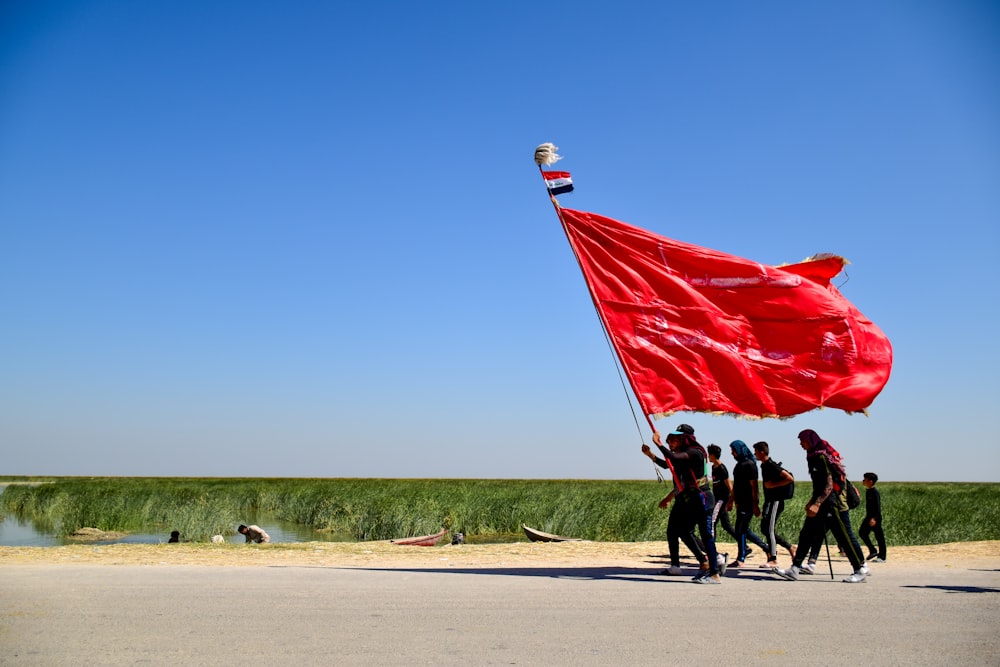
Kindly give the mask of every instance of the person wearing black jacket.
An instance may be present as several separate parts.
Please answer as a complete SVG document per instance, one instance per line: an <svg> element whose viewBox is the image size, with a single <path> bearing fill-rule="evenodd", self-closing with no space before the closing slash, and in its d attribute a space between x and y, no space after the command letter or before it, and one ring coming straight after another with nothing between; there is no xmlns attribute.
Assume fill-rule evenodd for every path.
<svg viewBox="0 0 1000 667"><path fill-rule="evenodd" d="M733 492L726 509L736 508L735 525L738 553L732 567L743 567L749 552L748 541L753 543L763 550L767 551L768 543L750 529L752 518L761 516L758 479L758 471L753 455L742 440L734 440L729 446L736 463L733 469Z"/></svg>
<svg viewBox="0 0 1000 667"><path fill-rule="evenodd" d="M778 463L769 456L769 444L763 441L753 444L754 454L759 463L764 491L764 503L761 516L761 529L768 544L768 562L760 567L777 567L777 545L787 549L794 560L795 547L776 530L778 519L784 509L784 501L788 496L789 489L794 483L794 477Z"/></svg>
<svg viewBox="0 0 1000 667"><path fill-rule="evenodd" d="M708 584L719 584L725 568L725 558L720 559L716 549L711 523L714 500L706 467L707 453L694 437L694 429L686 424L680 424L668 437L669 448L662 446L659 433L653 433L653 439L664 458L655 456L648 445L642 444L642 452L659 466L672 469L675 477L681 489L675 501L683 507L680 517L683 522L679 529L681 539L697 525L707 554L707 563L699 559L706 568L692 579L697 583Z"/></svg>
<svg viewBox="0 0 1000 667"><path fill-rule="evenodd" d="M737 536L730 521L727 505L732 493L732 482L727 468L720 458L721 454L721 447L713 444L706 447L712 467L712 489L715 502L713 513L713 535L717 535L719 524L736 541Z"/></svg>
<svg viewBox="0 0 1000 667"><path fill-rule="evenodd" d="M879 477L874 472L865 472L862 482L866 489L865 495L866 509L866 514L859 527L858 534L867 547L869 552L867 560L877 563L885 562L887 553L884 535L880 493L875 487ZM873 533L878 546L877 552L871 541L871 533Z"/></svg>
<svg viewBox="0 0 1000 667"><path fill-rule="evenodd" d="M849 528L849 516L844 493L846 475L839 452L813 430L807 429L799 433L800 446L806 451L808 468L812 484L812 494L806 505L806 516L800 533L798 546L792 564L788 569L775 568L771 571L784 579L797 580L805 558L811 546L818 541L823 540L827 530L832 532L838 544L852 565L854 572L842 581L849 583L860 583L866 580L867 570L862 556L853 543L852 532Z"/></svg>

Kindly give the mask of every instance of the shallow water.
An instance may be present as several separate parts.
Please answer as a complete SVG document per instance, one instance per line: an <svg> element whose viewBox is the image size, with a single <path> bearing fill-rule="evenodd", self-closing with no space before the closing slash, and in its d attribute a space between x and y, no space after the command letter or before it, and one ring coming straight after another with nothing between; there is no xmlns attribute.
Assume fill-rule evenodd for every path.
<svg viewBox="0 0 1000 667"><path fill-rule="evenodd" d="M57 546L82 543L100 545L119 543L153 544L166 543L170 536L170 529L160 533L131 533L113 540L87 540L71 539L38 530L30 521L22 521L12 516L5 516L0 521L0 546ZM243 522L247 525L257 525L267 532L273 542L344 541L328 532L321 532L299 524L266 517L249 517ZM245 543L244 535L236 534L225 538L228 542L240 544ZM0 485L1 495L6 485ZM183 533L180 537L182 542L186 541ZM233 526L234 532L238 526Z"/></svg>
<svg viewBox="0 0 1000 667"><path fill-rule="evenodd" d="M166 543L169 538L169 530L162 533L131 533L113 540L101 541L71 539L39 531L29 522L23 522L13 517L6 517L0 524L0 546L57 546L82 543L100 545L119 543L130 543L149 544ZM270 519L248 519L247 525L256 524L269 534L272 542L339 541L328 533L321 532L293 523ZM240 544L245 543L244 535L236 534L225 538L228 542ZM186 541L182 533L181 542Z"/></svg>
<svg viewBox="0 0 1000 667"><path fill-rule="evenodd" d="M119 543L148 544L166 543L169 539L170 529L157 533L131 533L112 540L90 540L72 539L39 530L29 521L22 521L12 516L0 517L0 546L24 546L41 547L83 544L103 545ZM323 531L318 531L303 525L266 516L244 518L243 524L260 526L270 537L272 543L320 542L339 542L355 540ZM466 543L494 543L527 542L523 533L503 533L485 535L465 536ZM225 538L227 542L238 544L246 543L243 535L235 534ZM6 484L0 484L0 495L5 488ZM188 541L182 533L181 542ZM445 539L451 539L450 533Z"/></svg>

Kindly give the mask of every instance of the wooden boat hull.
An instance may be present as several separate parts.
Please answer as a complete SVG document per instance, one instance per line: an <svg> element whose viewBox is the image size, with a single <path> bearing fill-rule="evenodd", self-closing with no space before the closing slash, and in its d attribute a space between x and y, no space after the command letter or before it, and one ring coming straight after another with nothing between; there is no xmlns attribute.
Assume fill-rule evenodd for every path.
<svg viewBox="0 0 1000 667"><path fill-rule="evenodd" d="M391 540L393 544L408 546L435 546L445 535L447 533L447 529L443 529L437 534Z"/></svg>
<svg viewBox="0 0 1000 667"><path fill-rule="evenodd" d="M580 538L565 537L548 533L535 529L534 529L522 524L522 528L528 539L534 542L552 542L575 541L581 541Z"/></svg>

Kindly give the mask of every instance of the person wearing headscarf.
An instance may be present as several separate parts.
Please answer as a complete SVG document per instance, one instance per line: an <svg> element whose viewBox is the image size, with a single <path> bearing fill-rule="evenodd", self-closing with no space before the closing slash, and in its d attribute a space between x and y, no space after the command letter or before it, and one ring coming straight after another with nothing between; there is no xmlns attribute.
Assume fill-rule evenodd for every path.
<svg viewBox="0 0 1000 667"><path fill-rule="evenodd" d="M750 529L750 525L753 518L761 515L759 498L758 479L758 470L755 459L748 447L742 440L733 440L730 445L731 452L736 462L733 471L733 492L726 509L736 508L734 527L736 535L738 554L732 567L743 567L748 554L748 539L766 552L768 548L768 543Z"/></svg>
<svg viewBox="0 0 1000 667"><path fill-rule="evenodd" d="M813 545L823 540L827 531L832 532L840 548L852 565L854 572L842 581L849 583L860 583L866 580L867 570L859 547L851 529L845 495L846 473L839 452L813 430L807 429L798 434L800 445L805 452L812 485L811 495L806 504L806 515L799 538L799 542L792 564L788 569L774 568L773 572L784 579L797 580L805 558Z"/></svg>
<svg viewBox="0 0 1000 667"><path fill-rule="evenodd" d="M725 556L720 558L717 552L711 523L714 498L712 494L710 473L707 467L707 452L694 437L694 429L686 424L681 424L668 437L669 448L662 446L659 433L653 433L653 440L663 455L663 460L655 456L648 445L642 444L642 452L659 466L671 468L681 489L674 502L683 508L679 517L682 522L678 532L682 539L697 525L707 556L706 562L699 559L703 569L694 577L693 582L704 584L721 584L721 575L725 570Z"/></svg>

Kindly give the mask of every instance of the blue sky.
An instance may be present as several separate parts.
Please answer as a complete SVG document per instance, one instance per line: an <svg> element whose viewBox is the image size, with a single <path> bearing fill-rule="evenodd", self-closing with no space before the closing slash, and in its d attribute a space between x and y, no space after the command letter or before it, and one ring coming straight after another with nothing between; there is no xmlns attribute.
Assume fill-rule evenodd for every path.
<svg viewBox="0 0 1000 667"><path fill-rule="evenodd" d="M65 1L0 3L0 474L384 477L653 478L635 420L580 274L531 159L537 143L556 142L577 187L562 203L772 265L831 251L851 260L840 290L888 334L895 352L894 374L866 417L829 411L759 422L684 413L658 423L691 422L703 444L765 440L795 473L805 474L796 433L811 427L840 449L853 477L871 469L887 480L1000 481L1000 436L992 416L999 405L997 234L1000 227L1000 8L988 2L701 3L150 3Z"/></svg>

